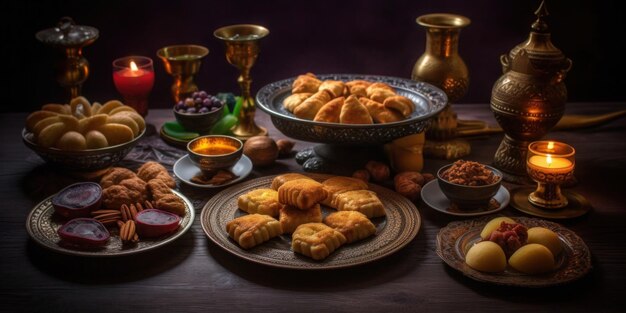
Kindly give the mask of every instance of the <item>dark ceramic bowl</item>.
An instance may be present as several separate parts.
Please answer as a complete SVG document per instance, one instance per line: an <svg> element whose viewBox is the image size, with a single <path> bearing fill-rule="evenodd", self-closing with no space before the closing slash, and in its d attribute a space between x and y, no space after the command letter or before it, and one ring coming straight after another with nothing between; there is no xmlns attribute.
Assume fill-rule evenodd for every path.
<svg viewBox="0 0 626 313"><path fill-rule="evenodd" d="M191 132L195 132L203 134L209 133L212 127L222 118L224 106L222 105L219 109L210 112L204 113L181 113L174 109L173 110L176 119L178 123L182 125L184 129Z"/></svg>
<svg viewBox="0 0 626 313"><path fill-rule="evenodd" d="M243 149L243 143L238 139L233 137L221 135L209 135L198 137L190 141L187 146L188 153L191 161L202 170L205 174L211 174L220 169L225 169L231 167L236 164L242 155ZM223 145L233 147L234 151L218 154L204 154L198 152L199 148L209 146L220 146Z"/></svg>
<svg viewBox="0 0 626 313"><path fill-rule="evenodd" d="M500 178L494 183L489 185L479 186L469 186L452 183L442 178L442 174L454 164L449 164L438 169L437 176L438 184L441 190L447 198L461 209L468 209L487 208L490 200L498 191L501 185L502 178L502 174L499 170L487 165L483 165Z"/></svg>

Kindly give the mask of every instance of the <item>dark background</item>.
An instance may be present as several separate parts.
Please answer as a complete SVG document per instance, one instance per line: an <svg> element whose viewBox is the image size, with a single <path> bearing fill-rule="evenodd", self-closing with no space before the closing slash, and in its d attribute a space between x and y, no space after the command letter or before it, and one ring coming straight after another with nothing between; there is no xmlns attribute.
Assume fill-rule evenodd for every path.
<svg viewBox="0 0 626 313"><path fill-rule="evenodd" d="M460 53L469 67L471 79L469 92L461 102L472 103L489 103L492 85L502 72L498 57L527 38L539 0L426 1L422 0L400 1L117 1L3 1L0 5L2 15L2 94L4 98L1 111L31 111L46 103L66 101L64 93L53 79L54 51L36 40L36 31L55 26L61 16L72 16L77 24L93 26L100 30L100 39L83 51L91 66L91 74L84 85L83 94L92 101L102 102L119 97L112 82L111 63L116 58L129 55L146 55L154 60L156 78L150 108L171 106L169 90L171 79L164 71L162 62L156 57L156 50L165 45L192 43L206 46L210 51L196 80L200 88L212 93L223 91L239 92L236 82L237 70L225 61L223 44L211 34L219 27L239 23L252 23L266 26L271 34L261 41L261 54L252 72L254 93L265 84L309 71L316 73L359 73L409 77L414 63L424 50L426 32L414 22L417 16L428 13L445 12L461 14L470 18L473 22L461 32ZM625 101L626 67L623 54L625 18L618 9L618 1L561 1L547 2L551 14L548 19L554 42L574 64L566 80L570 102Z"/></svg>

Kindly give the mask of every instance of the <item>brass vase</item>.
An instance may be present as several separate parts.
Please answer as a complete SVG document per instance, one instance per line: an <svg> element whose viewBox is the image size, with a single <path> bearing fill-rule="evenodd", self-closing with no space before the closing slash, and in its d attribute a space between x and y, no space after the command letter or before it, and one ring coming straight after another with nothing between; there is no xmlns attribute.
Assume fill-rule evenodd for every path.
<svg viewBox="0 0 626 313"><path fill-rule="evenodd" d="M55 77L60 86L66 89L70 100L81 95L81 91L82 85L89 75L89 62L83 56L82 51L83 47L92 44L99 36L99 32L95 27L76 25L73 19L69 17L63 17L56 27L43 30L36 33L36 38L41 42L57 49L58 53L58 61L55 67Z"/></svg>
<svg viewBox="0 0 626 313"><path fill-rule="evenodd" d="M524 42L513 48L508 55L501 55L501 62L503 69L503 74L495 83L492 91L491 108L497 121L504 131L505 136L494 157L494 166L501 170L506 181L517 183L529 183L526 167L527 151L529 143L540 139L555 125L563 115L567 94L564 78L567 71L571 68L572 62L564 56L562 52L552 44L548 27L543 18L549 14L543 1L536 12L537 20L533 23L529 38Z"/></svg>
<svg viewBox="0 0 626 313"><path fill-rule="evenodd" d="M427 132L427 138L441 140L454 138L457 126L457 116L449 104L454 103L460 99L466 94L469 84L469 70L458 52L459 37L461 29L469 25L471 21L464 16L440 13L419 16L416 21L421 26L426 27L426 46L425 51L414 65L411 76L413 80L427 82L441 88L448 96L448 106L436 117L435 121Z"/></svg>

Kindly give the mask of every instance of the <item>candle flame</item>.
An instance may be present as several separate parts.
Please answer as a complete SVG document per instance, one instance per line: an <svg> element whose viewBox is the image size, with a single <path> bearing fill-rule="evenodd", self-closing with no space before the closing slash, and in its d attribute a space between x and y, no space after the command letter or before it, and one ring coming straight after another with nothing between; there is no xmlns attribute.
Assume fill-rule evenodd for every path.
<svg viewBox="0 0 626 313"><path fill-rule="evenodd" d="M554 149L554 142L550 141L548 143L547 149L551 149L550 150Z"/></svg>
<svg viewBox="0 0 626 313"><path fill-rule="evenodd" d="M546 162L549 168L551 166L552 160L551 156L552 155L548 154L547 153Z"/></svg>
<svg viewBox="0 0 626 313"><path fill-rule="evenodd" d="M134 72L138 70L138 68L135 62L133 61L130 62L130 67L131 71L133 71Z"/></svg>

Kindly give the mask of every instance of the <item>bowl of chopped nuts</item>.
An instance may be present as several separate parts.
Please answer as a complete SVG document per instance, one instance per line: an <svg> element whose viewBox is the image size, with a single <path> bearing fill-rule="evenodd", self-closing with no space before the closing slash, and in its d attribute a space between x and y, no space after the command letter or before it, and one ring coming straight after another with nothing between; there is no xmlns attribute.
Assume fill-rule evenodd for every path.
<svg viewBox="0 0 626 313"><path fill-rule="evenodd" d="M446 197L455 205L462 209L468 209L487 208L492 197L497 193L500 188L502 179L502 173L493 167L476 162L470 161L458 160L439 169L437 175L438 185Z"/></svg>

